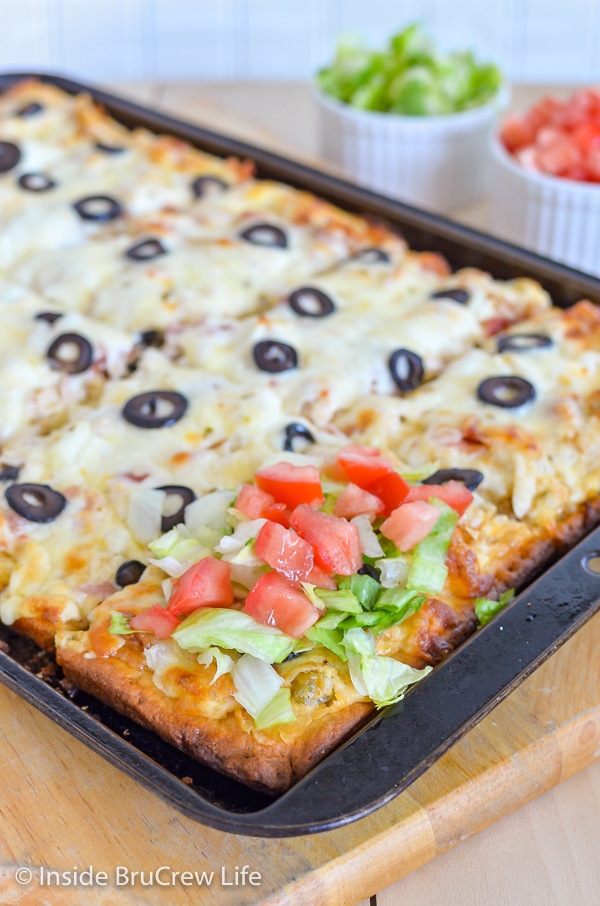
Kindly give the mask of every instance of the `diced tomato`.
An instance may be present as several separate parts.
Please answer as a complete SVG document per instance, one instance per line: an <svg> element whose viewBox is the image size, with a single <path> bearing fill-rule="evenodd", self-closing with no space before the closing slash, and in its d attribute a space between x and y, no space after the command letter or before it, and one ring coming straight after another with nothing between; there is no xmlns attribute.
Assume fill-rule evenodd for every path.
<svg viewBox="0 0 600 906"><path fill-rule="evenodd" d="M231 568L229 563L209 556L195 564L173 583L173 589L168 606L168 611L175 616L190 614L201 607L227 607L233 603L234 597L230 574Z"/></svg>
<svg viewBox="0 0 600 906"><path fill-rule="evenodd" d="M600 181L600 147L596 148L592 148L587 154L585 163L586 167L587 178L595 182Z"/></svg>
<svg viewBox="0 0 600 906"><path fill-rule="evenodd" d="M535 136L534 130L530 124L525 122L524 118L513 115L507 117L502 127L500 136L501 140L509 152L513 153L517 150L532 143Z"/></svg>
<svg viewBox="0 0 600 906"><path fill-rule="evenodd" d="M295 638L301 638L307 629L317 621L321 614L311 603L301 590L277 572L268 572L263 575L250 590L244 606L244 611L263 624L274 627Z"/></svg>
<svg viewBox="0 0 600 906"><path fill-rule="evenodd" d="M149 608L141 612L132 618L129 626L137 631L152 631L160 639L164 639L169 638L180 622L174 614L159 604L154 604Z"/></svg>
<svg viewBox="0 0 600 906"><path fill-rule="evenodd" d="M581 162L581 152L572 142L567 136L565 139L539 151L537 159L539 167L541 170L552 175L562 175L568 168L578 166Z"/></svg>
<svg viewBox="0 0 600 906"><path fill-rule="evenodd" d="M335 503L333 512L335 516L351 519L355 516L365 514L374 517L382 513L385 508L383 502L374 494L362 489L353 483L349 483L339 496Z"/></svg>
<svg viewBox="0 0 600 906"><path fill-rule="evenodd" d="M315 564L330 575L354 575L362 565L362 557L358 529L355 525L335 516L319 512L306 505L301 505L292 512L291 524L298 534L313 546L315 553Z"/></svg>
<svg viewBox="0 0 600 906"><path fill-rule="evenodd" d="M301 504L310 504L323 501L323 493L318 469L312 465L300 466L285 462L280 462L271 466L265 467L255 474L256 485L263 491L273 496L276 501L284 504L292 509Z"/></svg>
<svg viewBox="0 0 600 906"><path fill-rule="evenodd" d="M496 317L484 320L481 325L487 338L500 332L505 330L513 324L515 320L507 318Z"/></svg>
<svg viewBox="0 0 600 906"><path fill-rule="evenodd" d="M411 550L429 534L438 520L440 513L436 507L422 500L415 501L403 504L392 512L389 518L382 524L381 531L383 535L393 541L400 551L405 552Z"/></svg>
<svg viewBox="0 0 600 906"><path fill-rule="evenodd" d="M271 506L275 503L275 498L270 494L253 485L247 484L243 484L234 505L236 509L240 511L250 519L258 519L263 515L263 511Z"/></svg>
<svg viewBox="0 0 600 906"><path fill-rule="evenodd" d="M529 112L526 117L537 131L547 125L556 123L556 116L562 111L563 103L555 98L547 97L537 103Z"/></svg>
<svg viewBox="0 0 600 906"><path fill-rule="evenodd" d="M546 97L522 117L512 116L508 117L501 129L500 137L508 151L513 154L524 168L571 180L600 182L600 91L591 89L584 89L575 93L566 102Z"/></svg>
<svg viewBox="0 0 600 906"><path fill-rule="evenodd" d="M591 150L600 147L600 124L590 121L578 125L573 132L573 140L583 154L587 155Z"/></svg>
<svg viewBox="0 0 600 906"><path fill-rule="evenodd" d="M369 488L369 492L377 496L383 503L384 507L383 514L387 516L405 500L410 489L409 484L396 472L394 471L387 474L373 483Z"/></svg>
<svg viewBox="0 0 600 906"><path fill-rule="evenodd" d="M314 566L314 552L312 546L293 531L273 522L267 521L262 527L255 541L255 553L274 569L292 581L307 581Z"/></svg>
<svg viewBox="0 0 600 906"><path fill-rule="evenodd" d="M336 463L341 469L345 478L360 488L367 489L376 481L394 470L392 463L381 455L381 451L376 448L354 445L348 445L339 452L336 459Z"/></svg>
<svg viewBox="0 0 600 906"><path fill-rule="evenodd" d="M324 588L336 591L337 587L335 580L318 566L314 566L309 575L306 581L309 583L314 585L319 588Z"/></svg>
<svg viewBox="0 0 600 906"><path fill-rule="evenodd" d="M273 522L275 522L289 529L290 524L291 510L282 503L273 503L271 506L267 507L262 511L261 516Z"/></svg>
<svg viewBox="0 0 600 906"><path fill-rule="evenodd" d="M431 497L435 497L441 500L451 507L461 516L473 500L473 494L460 482L453 480L449 480L445 485L420 485L411 487L407 496L406 502L420 501L428 501Z"/></svg>

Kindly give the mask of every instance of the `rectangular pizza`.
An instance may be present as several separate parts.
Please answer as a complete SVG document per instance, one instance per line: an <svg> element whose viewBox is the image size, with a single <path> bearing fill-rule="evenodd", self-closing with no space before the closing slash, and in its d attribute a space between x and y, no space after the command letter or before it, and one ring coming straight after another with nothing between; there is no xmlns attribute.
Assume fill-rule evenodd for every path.
<svg viewBox="0 0 600 906"><path fill-rule="evenodd" d="M600 313L584 299L568 310L558 309L538 283L525 278L503 281L472 267L454 272L436 251L414 252L392 230L281 183L255 178L252 162L214 157L172 137L125 129L84 94L75 97L35 80L23 80L0 97L0 397L0 620L54 653L69 680L211 767L269 794L283 792L380 709L397 701L462 641L493 617L533 574L600 520Z"/></svg>

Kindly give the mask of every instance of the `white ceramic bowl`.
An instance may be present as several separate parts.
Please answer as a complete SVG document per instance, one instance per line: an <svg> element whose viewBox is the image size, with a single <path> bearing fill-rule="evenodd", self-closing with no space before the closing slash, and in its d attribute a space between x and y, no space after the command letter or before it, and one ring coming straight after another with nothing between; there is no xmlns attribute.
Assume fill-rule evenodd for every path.
<svg viewBox="0 0 600 906"><path fill-rule="evenodd" d="M491 138L490 212L489 229L502 238L555 260L600 277L600 184L585 183L527 170L507 151L497 137Z"/></svg>
<svg viewBox="0 0 600 906"><path fill-rule="evenodd" d="M495 126L498 114L508 101L508 92L505 88L488 104L458 113L436 116L411 116L358 110L317 91L316 96L319 110L321 155L358 184L406 202L437 211L446 211L475 202L483 195L487 187L489 140Z"/></svg>

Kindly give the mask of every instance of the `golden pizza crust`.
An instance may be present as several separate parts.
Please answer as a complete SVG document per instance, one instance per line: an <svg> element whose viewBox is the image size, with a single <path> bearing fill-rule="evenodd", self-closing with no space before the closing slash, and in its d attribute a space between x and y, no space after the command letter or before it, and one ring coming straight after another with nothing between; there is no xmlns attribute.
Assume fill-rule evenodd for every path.
<svg viewBox="0 0 600 906"><path fill-rule="evenodd" d="M57 649L57 659L69 681L157 734L166 741L205 764L256 789L270 793L282 793L303 776L334 748L362 725L375 712L372 703L356 702L330 716L326 708L321 709L319 717L306 725L303 732L290 743L281 739L277 728L259 732L247 732L241 729L234 713L218 720L205 717L198 713L192 696L169 697L154 685L151 672L145 666L142 649L130 642L115 656L108 658L86 658L84 653L63 636L64 642Z"/></svg>

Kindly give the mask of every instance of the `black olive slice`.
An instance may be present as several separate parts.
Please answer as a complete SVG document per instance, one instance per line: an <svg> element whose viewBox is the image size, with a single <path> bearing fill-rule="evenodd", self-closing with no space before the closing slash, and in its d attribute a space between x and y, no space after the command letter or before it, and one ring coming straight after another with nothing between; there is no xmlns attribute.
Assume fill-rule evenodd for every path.
<svg viewBox="0 0 600 906"><path fill-rule="evenodd" d="M421 483L428 485L441 485L446 483L451 480L461 482L469 491L473 491L482 483L484 476L480 471L472 469L443 469L437 471L426 479Z"/></svg>
<svg viewBox="0 0 600 906"><path fill-rule="evenodd" d="M239 234L241 239L253 244L265 247L282 248L287 248L288 244L288 240L284 231L279 227L275 225L267 223L259 223L245 229Z"/></svg>
<svg viewBox="0 0 600 906"><path fill-rule="evenodd" d="M152 390L133 397L123 407L122 414L126 421L135 426L146 429L154 429L171 426L178 422L184 415L188 407L188 402L185 396L175 391L159 390Z"/></svg>
<svg viewBox="0 0 600 906"><path fill-rule="evenodd" d="M161 523L161 531L165 533L183 521L186 507L196 499L196 495L193 490L185 486L169 485L162 486L156 489L166 493L167 498L172 497L180 500L180 505L174 513L162 516Z"/></svg>
<svg viewBox="0 0 600 906"><path fill-rule="evenodd" d="M463 289L457 288L450 288L446 289L443 289L431 294L431 299L448 299L462 305L466 304L469 300L470 296L469 292Z"/></svg>
<svg viewBox="0 0 600 906"><path fill-rule="evenodd" d="M21 158L21 152L18 146L12 142L4 141L0 141L0 173L4 173L13 169L19 162Z"/></svg>
<svg viewBox="0 0 600 906"><path fill-rule="evenodd" d="M367 575L379 582L381 578L381 571L377 568L369 564L364 564L357 572L361 575Z"/></svg>
<svg viewBox="0 0 600 906"><path fill-rule="evenodd" d="M50 522L57 518L66 506L66 498L59 492L46 485L22 483L24 484L13 484L5 490L5 496L9 505L16 513L29 521L40 523Z"/></svg>
<svg viewBox="0 0 600 906"><path fill-rule="evenodd" d="M100 142L95 143L95 148L100 151L107 154L114 155L123 153L126 149L122 146L110 145Z"/></svg>
<svg viewBox="0 0 600 906"><path fill-rule="evenodd" d="M285 427L284 434L284 445L283 449L288 452L298 452L294 445L294 440L299 439L303 442L302 446L315 443L315 438L306 426L299 423L290 423Z"/></svg>
<svg viewBox="0 0 600 906"><path fill-rule="evenodd" d="M364 249L356 253L353 257L353 259L369 264L386 263L390 263L390 257L385 251L379 248L373 247Z"/></svg>
<svg viewBox="0 0 600 906"><path fill-rule="evenodd" d="M212 191L216 190L221 191L225 190L229 188L228 184L223 180L214 176L204 175L196 178L191 185L192 191L195 198L202 198Z"/></svg>
<svg viewBox="0 0 600 906"><path fill-rule="evenodd" d="M393 381L403 392L410 392L416 389L422 382L424 375L424 368L422 358L415 353L406 349L398 349L393 352L389 359L388 364Z"/></svg>
<svg viewBox="0 0 600 906"><path fill-rule="evenodd" d="M0 463L0 482L12 482L17 480L20 472L20 467L2 463Z"/></svg>
<svg viewBox="0 0 600 906"><path fill-rule="evenodd" d="M35 315L34 319L39 321L43 321L51 325L61 318L64 317L63 313L56 312L44 311L45 312L40 312Z"/></svg>
<svg viewBox="0 0 600 906"><path fill-rule="evenodd" d="M44 109L42 105L38 102L31 102L19 108L16 112L16 116L23 118L26 118L35 115L40 112Z"/></svg>
<svg viewBox="0 0 600 906"><path fill-rule="evenodd" d="M52 368L63 371L69 374L78 374L87 370L93 362L93 347L85 337L75 333L66 333L58 336L49 346L46 355Z"/></svg>
<svg viewBox="0 0 600 906"><path fill-rule="evenodd" d="M45 192L55 187L56 183L43 173L28 173L20 176L18 183L20 187L27 191L34 192Z"/></svg>
<svg viewBox="0 0 600 906"><path fill-rule="evenodd" d="M158 239L152 238L143 241L131 247L124 255L131 260L138 261L146 261L154 259L163 255L167 254L167 250Z"/></svg>
<svg viewBox="0 0 600 906"><path fill-rule="evenodd" d="M551 347L553 343L552 339L546 335L531 333L524 333L520 334L513 334L497 338L497 351L500 353L505 351L524 352L534 349Z"/></svg>
<svg viewBox="0 0 600 906"><path fill-rule="evenodd" d="M503 408L517 408L534 400L536 395L535 389L530 382L518 376L512 375L492 377L481 382L477 390L477 396L483 402Z"/></svg>
<svg viewBox="0 0 600 906"><path fill-rule="evenodd" d="M253 352L254 360L258 368L262 371L269 373L279 373L296 368L298 364L298 356L296 351L292 346L276 340L265 340L257 343L254 347Z"/></svg>
<svg viewBox="0 0 600 906"><path fill-rule="evenodd" d="M288 302L293 311L300 316L304 317L319 318L325 317L331 314L335 311L335 305L332 299L324 292L316 287L306 286L298 289L291 293L288 298Z"/></svg>
<svg viewBox="0 0 600 906"><path fill-rule="evenodd" d="M98 195L83 198L73 204L74 209L83 220L98 222L106 222L114 220L122 215L123 209L117 200L109 196Z"/></svg>
<svg viewBox="0 0 600 906"><path fill-rule="evenodd" d="M115 581L118 586L123 587L135 584L139 581L146 568L144 564L136 560L130 560L122 563L116 571Z"/></svg>
<svg viewBox="0 0 600 906"><path fill-rule="evenodd" d="M158 329L150 329L140 334L140 345L147 347L160 348L164 346L165 340L164 332Z"/></svg>

